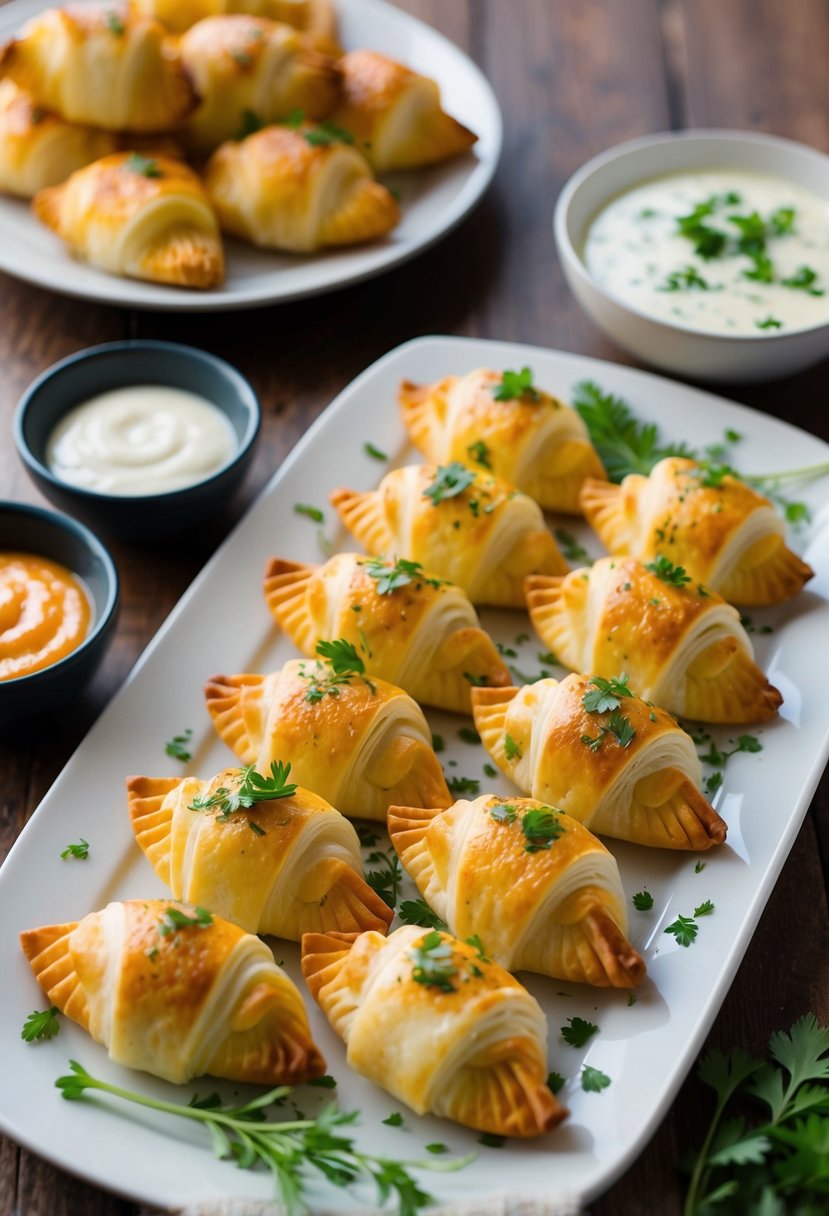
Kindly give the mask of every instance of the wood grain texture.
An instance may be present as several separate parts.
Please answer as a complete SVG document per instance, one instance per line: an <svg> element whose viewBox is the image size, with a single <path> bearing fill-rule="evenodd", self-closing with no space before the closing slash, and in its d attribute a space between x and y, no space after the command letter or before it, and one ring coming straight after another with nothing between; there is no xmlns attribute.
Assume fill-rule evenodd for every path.
<svg viewBox="0 0 829 1216"><path fill-rule="evenodd" d="M0 852L3 856L69 756L198 570L321 409L362 369L396 344L423 333L445 332L533 342L631 362L582 315L566 288L554 251L550 223L556 195L571 172L587 158L619 141L670 127L707 124L771 130L829 150L829 8L823 0L798 0L786 7L766 0L453 0L400 0L399 6L433 24L471 54L492 81L504 112L506 140L503 163L486 200L463 225L416 261L376 280L317 299L243 313L190 317L131 313L63 299L0 276L0 422L0 495L40 503L11 449L9 425L17 398L30 379L60 357L91 344L125 336L151 336L192 343L228 358L249 377L264 403L263 438L248 480L220 516L193 536L151 548L111 544L123 581L123 605L116 641L98 678L47 744L27 727L0 738ZM710 1042L762 1051L769 1035L810 1008L829 1022L829 917L824 890L829 843L829 783L824 780L713 1030ZM711 1098L691 1077L639 1161L589 1209L594 1216L680 1216L682 1187L675 1165L683 1151L700 1141ZM137 1207L70 1177L4 1140L0 1144L0 1216L139 1216ZM829 439L828 364L786 382L725 393Z"/></svg>

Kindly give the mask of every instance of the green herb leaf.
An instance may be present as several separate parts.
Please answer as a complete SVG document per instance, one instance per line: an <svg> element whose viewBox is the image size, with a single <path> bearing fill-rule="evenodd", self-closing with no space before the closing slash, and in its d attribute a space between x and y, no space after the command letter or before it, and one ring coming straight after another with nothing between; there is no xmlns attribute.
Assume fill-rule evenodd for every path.
<svg viewBox="0 0 829 1216"><path fill-rule="evenodd" d="M602 713L620 708L622 698L629 698L635 695L629 688L627 674L623 673L617 678L605 679L594 675L589 681L594 687L583 694L582 705L587 713Z"/></svg>
<svg viewBox="0 0 829 1216"><path fill-rule="evenodd" d="M533 385L533 373L529 367L523 367L520 372L505 370L500 381L492 386L492 394L496 401L519 400L534 402L539 401L539 394Z"/></svg>
<svg viewBox="0 0 829 1216"><path fill-rule="evenodd" d="M193 731L190 727L183 732L173 737L165 746L165 753L170 756L184 762L189 762L192 758L189 749L189 745L192 739Z"/></svg>
<svg viewBox="0 0 829 1216"><path fill-rule="evenodd" d="M481 738L479 733L471 727L461 727L457 732L460 739L465 742L472 745L476 745L481 743Z"/></svg>
<svg viewBox="0 0 829 1216"><path fill-rule="evenodd" d="M388 461L389 458L387 454L378 449L373 443L366 441L363 445L363 449L366 454L373 459L383 462Z"/></svg>
<svg viewBox="0 0 829 1216"><path fill-rule="evenodd" d="M589 1065L584 1065L581 1074L581 1085L584 1092L600 1092L610 1086L612 1080L605 1073Z"/></svg>
<svg viewBox="0 0 829 1216"><path fill-rule="evenodd" d="M324 120L316 127L304 132L305 141L313 147L326 147L336 142L353 145L355 141L353 134L329 120Z"/></svg>
<svg viewBox="0 0 829 1216"><path fill-rule="evenodd" d="M757 328L763 330L780 329L783 325L782 321L769 315L766 318L755 323Z"/></svg>
<svg viewBox="0 0 829 1216"><path fill-rule="evenodd" d="M264 124L258 114L251 109L245 108L242 113L239 129L235 139L240 142L263 128Z"/></svg>
<svg viewBox="0 0 829 1216"><path fill-rule="evenodd" d="M314 1078L307 1082L311 1086L320 1088L331 1089L336 1088L337 1082L333 1076L328 1075L324 1075L320 1077Z"/></svg>
<svg viewBox="0 0 829 1216"><path fill-rule="evenodd" d="M560 1028L561 1036L566 1043L575 1048L580 1048L595 1034L599 1032L599 1026L577 1016L566 1019L568 1024Z"/></svg>
<svg viewBox="0 0 829 1216"><path fill-rule="evenodd" d="M547 1085L553 1094L556 1095L560 1092L567 1080L562 1075L554 1071L548 1074Z"/></svg>
<svg viewBox="0 0 829 1216"><path fill-rule="evenodd" d="M504 803L499 803L489 808L489 815L497 822L511 824L516 820L518 812L516 807L512 805Z"/></svg>
<svg viewBox="0 0 829 1216"><path fill-rule="evenodd" d="M404 1121L403 1115L399 1112L392 1112L386 1119L382 1120L383 1124L388 1126L399 1127L403 1125Z"/></svg>
<svg viewBox="0 0 829 1216"><path fill-rule="evenodd" d="M122 167L124 172L131 172L149 179L158 178L163 178L163 172L156 160L148 158L138 153L134 152L127 158Z"/></svg>
<svg viewBox="0 0 829 1216"><path fill-rule="evenodd" d="M492 1133L484 1132L478 1139L478 1143L486 1147L497 1149L503 1147L506 1137L497 1135Z"/></svg>
<svg viewBox="0 0 829 1216"><path fill-rule="evenodd" d="M44 1040L49 1040L57 1036L60 1030L60 1025L58 1018L61 1012L57 1006L52 1005L48 1009L41 1011L34 1011L27 1016L21 1031L21 1038L28 1042Z"/></svg>
<svg viewBox="0 0 829 1216"><path fill-rule="evenodd" d="M182 929L191 927L208 928L213 922L212 914L206 909L200 906L194 906L194 914L190 915L179 908L169 905L165 910L158 927L159 936L166 938Z"/></svg>
<svg viewBox="0 0 829 1216"><path fill-rule="evenodd" d="M358 654L354 645L345 639L341 638L333 640L317 642L316 653L330 665L336 676L344 676L363 675L365 671L365 664Z"/></svg>
<svg viewBox="0 0 829 1216"><path fill-rule="evenodd" d="M573 404L587 426L591 440L599 455L611 481L619 482L630 473L637 473L647 476L658 461L668 456L693 456L691 450L684 444L665 444L661 442L658 429L654 423L638 423L626 401L602 390L594 381L581 381L574 387Z"/></svg>
<svg viewBox="0 0 829 1216"><path fill-rule="evenodd" d="M702 904L695 908L694 917L697 918L709 915L713 913L715 909L714 903L710 900L706 900Z"/></svg>
<svg viewBox="0 0 829 1216"><path fill-rule="evenodd" d="M480 789L480 780L455 776L448 780L447 784L450 792L456 795L470 794L477 795Z"/></svg>
<svg viewBox="0 0 829 1216"><path fill-rule="evenodd" d="M392 910L396 907L402 880L402 871L399 858L394 850L390 849L387 853L379 850L369 853L367 861L369 865L377 867L366 872L366 882Z"/></svg>
<svg viewBox="0 0 829 1216"><path fill-rule="evenodd" d="M88 859L89 853L89 844L84 838L80 838L80 842L69 844L60 854L60 859L65 859L69 857L84 860Z"/></svg>
<svg viewBox="0 0 829 1216"><path fill-rule="evenodd" d="M575 535L563 528L555 528L554 535L564 557L569 562L581 562L585 564L592 564L588 551L580 545Z"/></svg>
<svg viewBox="0 0 829 1216"><path fill-rule="evenodd" d="M443 737L437 734L432 734L432 749L437 754L443 752L445 749L445 741Z"/></svg>
<svg viewBox="0 0 829 1216"><path fill-rule="evenodd" d="M795 290L802 290L813 296L823 296L825 291L814 286L819 276L813 268L803 265L789 278L781 280L783 286Z"/></svg>
<svg viewBox="0 0 829 1216"><path fill-rule="evenodd" d="M498 775L496 770L494 766L486 762L483 766L483 772L488 778L493 779Z"/></svg>
<svg viewBox="0 0 829 1216"><path fill-rule="evenodd" d="M682 587L693 581L682 566L676 566L667 558L663 556L658 556L655 561L646 564L646 568L665 584L676 587Z"/></svg>
<svg viewBox="0 0 829 1216"><path fill-rule="evenodd" d="M528 809L520 821L525 840L525 852L532 853L549 850L556 839L565 833L565 828L561 823L557 813L553 809L544 807Z"/></svg>
<svg viewBox="0 0 829 1216"><path fill-rule="evenodd" d="M467 454L473 462L491 471L492 467L490 459L491 455L490 450L484 441L480 440L467 446L466 450Z"/></svg>
<svg viewBox="0 0 829 1216"><path fill-rule="evenodd" d="M476 474L460 462L455 461L447 465L439 465L431 483L423 492L423 496L429 498L435 506L450 498L458 496L475 482Z"/></svg>
<svg viewBox="0 0 829 1216"><path fill-rule="evenodd" d="M679 915L675 921L665 928L664 932L675 936L676 940L679 945L687 948L694 942L698 934L698 927L692 918Z"/></svg>
<svg viewBox="0 0 829 1216"><path fill-rule="evenodd" d="M425 1145L425 1150L433 1154L441 1154L447 1152L447 1146L441 1142L433 1142Z"/></svg>
<svg viewBox="0 0 829 1216"><path fill-rule="evenodd" d="M412 979L417 983L435 987L444 992L451 993L456 991L453 981L459 972L453 960L454 952L451 942L444 940L439 930L432 930L409 951L409 958L413 961Z"/></svg>
<svg viewBox="0 0 829 1216"><path fill-rule="evenodd" d="M645 888L643 890L634 894L632 898L632 902L635 908L640 911L648 911L653 908L654 901L652 896Z"/></svg>
<svg viewBox="0 0 829 1216"><path fill-rule="evenodd" d="M318 508L311 505L300 503L295 503L293 509L296 514L305 516L317 523L323 523L325 519L324 513Z"/></svg>
<svg viewBox="0 0 829 1216"><path fill-rule="evenodd" d="M505 758L509 761L522 758L522 751L520 747L512 738L509 733L505 733L504 744Z"/></svg>
<svg viewBox="0 0 829 1216"><path fill-rule="evenodd" d="M403 559L390 559L375 557L361 563L367 574L376 581L376 588L378 595L390 594L404 586L414 583L419 587L424 584L437 589L445 585L445 581L426 575L420 563Z"/></svg>
<svg viewBox="0 0 829 1216"><path fill-rule="evenodd" d="M414 925L448 932L448 925L434 913L425 900L420 898L415 900L406 900L401 903L399 913L401 921L405 924Z"/></svg>
<svg viewBox="0 0 829 1216"><path fill-rule="evenodd" d="M109 30L117 36L122 36L125 32L125 24L117 12L110 10L106 16L106 23Z"/></svg>
<svg viewBox="0 0 829 1216"><path fill-rule="evenodd" d="M667 275L664 284L655 289L662 292L674 292L693 289L706 291L711 290L709 283L702 277L693 265L687 265L685 269L673 271Z"/></svg>

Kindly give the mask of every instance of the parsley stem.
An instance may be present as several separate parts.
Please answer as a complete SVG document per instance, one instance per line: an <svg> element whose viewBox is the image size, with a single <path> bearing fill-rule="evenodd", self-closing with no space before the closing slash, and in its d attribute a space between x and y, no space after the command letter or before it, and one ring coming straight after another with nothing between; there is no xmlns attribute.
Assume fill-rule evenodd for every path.
<svg viewBox="0 0 829 1216"><path fill-rule="evenodd" d="M829 461L790 470L764 475L744 475L743 480L751 484L761 485L768 484L779 484L790 481L802 481L814 479L829 474Z"/></svg>
<svg viewBox="0 0 829 1216"><path fill-rule="evenodd" d="M710 1166L707 1166L710 1148L725 1108L733 1092L729 1090L726 1094L719 1097L714 1115L696 1159L683 1209L683 1216L696 1216L698 1205L698 1195L701 1189L704 1190L710 1174Z"/></svg>

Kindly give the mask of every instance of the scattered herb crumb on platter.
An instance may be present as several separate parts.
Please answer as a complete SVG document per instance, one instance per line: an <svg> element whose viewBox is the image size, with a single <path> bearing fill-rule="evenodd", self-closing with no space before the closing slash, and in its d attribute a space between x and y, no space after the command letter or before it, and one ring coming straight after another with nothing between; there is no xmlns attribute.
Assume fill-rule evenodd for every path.
<svg viewBox="0 0 829 1216"><path fill-rule="evenodd" d="M394 1160L454 1161L473 1151L480 1154L473 1169L454 1174L416 1174L416 1186L443 1199L469 1194L470 1187L491 1190L506 1161L523 1172L530 1193L544 1194L542 1177L548 1179L550 1154L554 1155L564 1186L592 1195L615 1168L610 1155L628 1151L633 1138L617 1121L619 1106L631 1081L630 1065L610 1049L625 1036L624 1025L631 1025L629 1048L635 1055L636 1041L646 1039L657 1056L664 1051L659 1012L665 1006L681 1042L688 1031L689 1019L680 1011L685 997L729 957L735 932L740 934L741 902L748 889L730 890L730 858L707 853L703 872L695 872L695 858L668 857L622 845L619 852L634 941L647 955L654 979L638 992L634 1006L627 1003L627 994L596 991L579 986L529 978L528 987L543 1003L550 1027L550 1088L559 1087L561 1100L571 1109L571 1125L586 1128L599 1144L597 1160L590 1162L576 1150L557 1148L555 1132L530 1147L508 1141L495 1153L485 1139L433 1119L422 1120L402 1109L402 1127L390 1119L397 1105L381 1091L361 1108L359 1125L348 1131L359 1151L375 1145L377 1134L404 1136L404 1129L418 1129L416 1148L394 1146ZM471 736L471 720L428 710L429 725L444 747L440 756L448 774L463 783L461 797L480 792L495 793L507 807L516 790L491 766L485 749ZM697 743L698 750L711 757L708 767L723 774L722 790L714 792L720 806L736 791L762 789L755 766L765 775L786 722L759 730L754 737L762 751L752 745L739 746L740 732L721 728L707 731L711 738ZM644 406L630 388L625 391L620 369L608 369L606 377L587 360L577 372L559 369L554 377L532 351L501 358L496 350L475 362L533 370L532 383L572 400L571 388L587 378L630 402L636 424L651 417L649 402ZM506 658L528 681L544 670L560 679L565 672L541 644L527 632L524 614L484 611L481 618L503 647ZM425 933L442 931L443 923L428 923L428 908L407 879L393 876L395 856L382 832L372 825L364 852L378 855L368 867L405 922L420 926ZM52 1057L51 1084L65 1069L70 1054L100 1077L92 1046L64 1019L56 1043L46 1040L18 1048L42 1060L44 1051L60 1053ZM361 449L364 442L376 444L378 451L400 453L400 435L384 426L377 413L361 415L360 427L350 424L351 446L365 469L364 484L375 481L380 471ZM307 478L289 481L286 494L269 498L271 518L275 509L296 538L295 553L316 562L314 530L300 517L289 521L293 502L304 502L301 486L313 484ZM253 670L249 656L265 647L269 671L296 653L273 637L231 643L220 663L229 670ZM758 633L754 639L760 653L787 641L789 627L785 608L774 612L751 610ZM194 754L209 737L202 723L191 716L199 705L197 691L191 697L181 696L170 709L170 723L194 723ZM88 864L100 863L108 843L95 817L87 823L72 820L65 839L90 839L94 844ZM325 1042L328 1066L337 1080L340 1109L350 1112L349 1077L344 1058L329 1035ZM723 421L709 413L707 428L682 426L685 442L699 449L723 442ZM698 932L692 948L680 947L667 926L681 916L695 921ZM559 1027L581 1023L600 1027L579 1047L571 1046L561 1038ZM140 739L143 766L163 755L165 740L155 723L153 739ZM197 1149L188 1144L185 1157L207 1170L215 1185L222 1162L211 1168L208 1143ZM565 527L593 557L601 551L583 526L568 520ZM659 425L652 442L654 450L670 442L676 431L658 413ZM638 1080L656 1104L666 1079L648 1074ZM739 861L739 871L750 871L755 863L755 841L737 835L737 845L747 852L751 865ZM314 482L314 499L323 503L326 488L340 479L334 472L329 483L321 472ZM736 440L728 457L743 467L764 471L773 465L748 465ZM595 686L596 697L603 692L620 703L601 712L624 711L624 693ZM279 958L284 954L289 972L296 974L295 949L279 943ZM528 845L555 847L555 839L533 833L525 839ZM153 1082L136 1074L135 1090L154 1095ZM631 902L638 892L651 895L652 907L640 909ZM37 1004L28 987L29 1002L16 1021L17 1037L26 1014ZM691 1061L669 1069L672 1087ZM411 358L408 367L394 372L394 381L417 370ZM205 764L199 756L202 773L220 769L221 764ZM198 656L188 656L184 667L199 669ZM738 432L745 419L728 419L732 431ZM387 1138L376 1151L384 1157L391 1152ZM180 772L180 761L170 757L171 772ZM764 625L775 628L775 635L759 634ZM234 544L245 544L245 524ZM446 1154L425 1147L446 1144ZM111 764L123 767L116 748ZM251 571L254 598L258 570ZM202 657L199 677L209 674ZM639 1126L635 1136L638 1141L647 1133ZM344 451L344 435L333 445ZM228 759L220 746L212 754ZM716 910L704 911L706 903L716 904ZM587 1178L583 1189L575 1179ZM743 823L743 836L752 826ZM134 888L138 867L131 880Z"/></svg>

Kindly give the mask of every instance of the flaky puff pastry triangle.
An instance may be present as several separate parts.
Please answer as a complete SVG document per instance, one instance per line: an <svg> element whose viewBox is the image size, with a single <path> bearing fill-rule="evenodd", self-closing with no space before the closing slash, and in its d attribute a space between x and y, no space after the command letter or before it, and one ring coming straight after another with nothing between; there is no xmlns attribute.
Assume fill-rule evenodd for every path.
<svg viewBox="0 0 829 1216"><path fill-rule="evenodd" d="M313 658L318 642L345 639L355 646L368 672L404 689L419 703L462 713L471 713L470 689L473 683L488 686L505 686L510 684L510 675L491 638L482 629L472 604L460 588L434 578L410 562L411 574L392 589L384 572L394 573L402 564L369 559L353 553L342 553L318 567L273 558L267 566L264 583L265 600L278 623L300 651Z"/></svg>
<svg viewBox="0 0 829 1216"><path fill-rule="evenodd" d="M415 560L432 573L461 587L473 603L507 607L525 606L524 579L528 574L564 574L568 567L546 525L539 505L504 481L456 462L447 466L413 465L393 470L383 478L377 490L362 493L343 488L333 491L330 497L348 531L372 554Z"/></svg>
<svg viewBox="0 0 829 1216"><path fill-rule="evenodd" d="M218 733L246 765L253 763L259 772L268 772L272 761L280 759L291 764L293 779L337 807L343 815L385 822L388 806L402 802L428 806L447 806L452 802L439 761L432 750L430 728L418 704L403 690L376 677L337 675L328 661L290 661L280 670L267 675L216 676L205 686L206 704Z"/></svg>
<svg viewBox="0 0 829 1216"><path fill-rule="evenodd" d="M753 659L753 647L736 610L700 583L673 584L669 579L684 577L671 569L664 579L635 559L606 557L588 569L574 570L564 578L533 577L527 580L527 601L533 627L562 663L573 670L615 679L623 670L640 696L681 717L713 723L745 723L766 721L776 713L783 699Z"/></svg>
<svg viewBox="0 0 829 1216"><path fill-rule="evenodd" d="M645 845L677 849L704 850L725 840L726 826L700 791L701 765L691 737L664 711L634 695L616 697L619 709L594 712L587 709L600 690L591 678L573 674L560 681L548 678L522 688L472 689L474 723L490 756L525 794L561 808L594 832Z"/></svg>
<svg viewBox="0 0 829 1216"><path fill-rule="evenodd" d="M341 54L338 37L336 12L332 0L131 0L131 7L136 11L155 18L171 31L181 33L205 18L228 14L246 14L283 23L304 32L318 49L334 55Z"/></svg>
<svg viewBox="0 0 829 1216"><path fill-rule="evenodd" d="M163 156L149 158L140 154L123 152L107 156L72 174L66 183L40 191L31 204L36 217L65 241L72 255L112 274L190 288L208 289L220 284L224 276L224 257L216 218L198 176L182 162Z"/></svg>
<svg viewBox="0 0 829 1216"><path fill-rule="evenodd" d="M68 122L36 105L31 96L8 79L0 81L0 191L29 199L40 190L60 183L76 170L118 149L118 139L115 134Z"/></svg>
<svg viewBox="0 0 829 1216"><path fill-rule="evenodd" d="M400 220L400 209L390 192L373 178L371 170L361 153L348 144L326 136L321 143L314 138L314 128L304 124L300 127L270 126L239 141L226 142L211 156L205 171L205 184L224 231L262 247L298 253L363 243L384 237Z"/></svg>
<svg viewBox="0 0 829 1216"><path fill-rule="evenodd" d="M131 777L127 779L129 812L136 839L159 878L169 886L175 896L207 907L250 932L297 940L308 931L386 929L394 913L364 880L359 841L353 826L327 802L299 786L291 795L228 812L220 796L238 792L243 772L227 770L206 782L193 777L178 779Z"/></svg>
<svg viewBox="0 0 829 1216"><path fill-rule="evenodd" d="M126 4L107 7L87 3L49 9L31 19L0 53L0 76L6 76L32 95L36 103L68 120L112 131L163 132L179 126L196 105L196 97L172 39L160 22L132 12Z"/></svg>
<svg viewBox="0 0 829 1216"><path fill-rule="evenodd" d="M343 76L343 97L334 115L335 123L352 133L376 172L422 168L468 152L478 137L442 109L439 87L434 80L413 71L396 61L373 50L354 50L343 56L339 63Z"/></svg>
<svg viewBox="0 0 829 1216"><path fill-rule="evenodd" d="M460 800L447 810L391 807L388 818L389 835L402 863L430 906L458 937L478 936L488 954L508 970L528 970L559 979L605 987L633 988L645 977L645 962L627 941L627 919L624 895L616 861L604 845L576 819L535 799L482 796L472 801Z"/></svg>
<svg viewBox="0 0 829 1216"><path fill-rule="evenodd" d="M182 134L189 150L198 155L208 154L228 139L238 139L248 122L269 125L300 109L309 120L319 119L331 111L340 93L340 75L333 61L313 49L304 35L285 25L262 18L239 15L208 18L195 24L178 42L182 59L200 99Z"/></svg>
<svg viewBox="0 0 829 1216"><path fill-rule="evenodd" d="M484 957L479 949L442 933L404 925L386 938L377 933L308 935L302 941L302 968L309 991L347 1047L347 1064L420 1114L431 1113L491 1134L519 1137L534 1137L557 1125L567 1114L547 1086L546 1022L537 1001L504 968Z"/></svg>
<svg viewBox="0 0 829 1216"><path fill-rule="evenodd" d="M430 460L443 465L455 460L491 472L530 496L546 510L580 515L579 492L585 479L604 477L604 468L588 437L587 428L575 410L553 396L536 389L528 389L523 395L503 400L496 399L495 392L502 383L502 373L480 368L463 376L449 376L431 384L421 385L405 380L400 385L399 400L406 427L415 446Z"/></svg>
<svg viewBox="0 0 829 1216"><path fill-rule="evenodd" d="M677 457L661 460L647 477L631 474L619 486L603 481L586 481L581 492L581 503L585 516L611 553L630 555L646 562L661 556L684 568L691 578L711 587L730 602L748 606L776 604L797 595L814 573L785 543L785 524L771 502L737 477L727 474L715 477L695 461Z"/></svg>
<svg viewBox="0 0 829 1216"><path fill-rule="evenodd" d="M114 903L75 922L33 929L20 934L21 946L47 999L107 1048L112 1061L181 1084L204 1074L266 1085L297 1084L322 1074L326 1064L312 1040L303 1000L295 985L275 962L269 948L256 937L200 908L177 901L152 899Z"/></svg>

